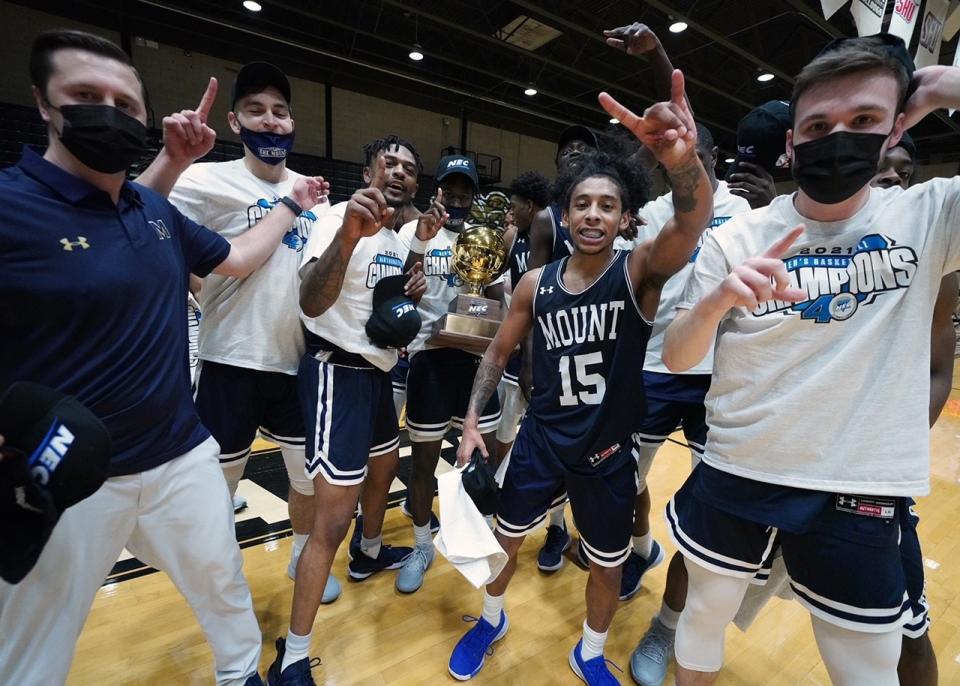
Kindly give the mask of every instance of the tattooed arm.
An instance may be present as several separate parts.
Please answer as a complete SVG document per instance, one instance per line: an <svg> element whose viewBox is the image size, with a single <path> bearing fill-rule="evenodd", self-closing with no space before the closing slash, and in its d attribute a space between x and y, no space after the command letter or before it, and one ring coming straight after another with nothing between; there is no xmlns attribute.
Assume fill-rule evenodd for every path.
<svg viewBox="0 0 960 686"><path fill-rule="evenodd" d="M319 258L311 261L301 269L300 306L307 317L317 317L323 314L339 297L349 261L358 242L363 238L377 234L383 225L388 225L395 210L387 205L381 192L374 188L364 188L354 193L347 206L342 223L333 240Z"/></svg>
<svg viewBox="0 0 960 686"><path fill-rule="evenodd" d="M460 444L457 454L457 465L462 466L468 463L475 448L479 449L485 458L489 456L478 428L479 417L490 398L496 390L510 355L531 329L533 322L533 303L534 287L539 277L539 269L533 269L524 274L514 291L509 312L480 362L475 378L469 401Z"/></svg>

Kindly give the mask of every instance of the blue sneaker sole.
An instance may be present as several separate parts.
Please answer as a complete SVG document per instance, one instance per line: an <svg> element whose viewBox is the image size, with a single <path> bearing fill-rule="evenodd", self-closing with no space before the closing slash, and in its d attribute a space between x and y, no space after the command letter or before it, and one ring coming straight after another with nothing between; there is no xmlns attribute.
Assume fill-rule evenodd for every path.
<svg viewBox="0 0 960 686"><path fill-rule="evenodd" d="M448 673L456 679L460 681L466 681L471 679L479 673L484 665L486 656L485 654L477 668L470 675L461 675L454 672L448 663ZM509 619L504 615L505 618L504 625L490 644L491 646L498 641L503 638L509 627Z"/></svg>

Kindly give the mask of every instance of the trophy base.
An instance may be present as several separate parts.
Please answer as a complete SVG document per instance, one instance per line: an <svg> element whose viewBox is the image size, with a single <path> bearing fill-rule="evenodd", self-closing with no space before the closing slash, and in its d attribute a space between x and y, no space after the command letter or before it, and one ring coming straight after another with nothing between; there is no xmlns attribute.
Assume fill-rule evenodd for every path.
<svg viewBox="0 0 960 686"><path fill-rule="evenodd" d="M427 342L434 345L459 349L478 354L485 352L496 333L500 322L492 320L454 313L449 313L442 316L433 326L433 333Z"/></svg>

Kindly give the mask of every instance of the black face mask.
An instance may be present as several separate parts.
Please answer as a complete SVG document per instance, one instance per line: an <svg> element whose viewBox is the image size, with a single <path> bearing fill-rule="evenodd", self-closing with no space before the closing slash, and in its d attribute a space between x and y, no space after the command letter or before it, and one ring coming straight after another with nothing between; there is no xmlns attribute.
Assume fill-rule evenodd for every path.
<svg viewBox="0 0 960 686"><path fill-rule="evenodd" d="M795 146L791 173L798 185L811 199L822 204L835 204L845 201L869 183L876 173L883 146L890 134L856 133L841 131Z"/></svg>
<svg viewBox="0 0 960 686"><path fill-rule="evenodd" d="M63 124L60 138L65 148L83 164L101 173L117 173L126 170L147 153L146 139L147 129L140 121L109 105L65 105L56 109L62 114Z"/></svg>

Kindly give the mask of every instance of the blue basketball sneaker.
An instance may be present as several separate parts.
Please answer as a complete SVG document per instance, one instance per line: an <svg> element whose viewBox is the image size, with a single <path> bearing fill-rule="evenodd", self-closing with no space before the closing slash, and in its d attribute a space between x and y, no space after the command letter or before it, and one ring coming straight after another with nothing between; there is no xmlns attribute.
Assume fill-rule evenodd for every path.
<svg viewBox="0 0 960 686"><path fill-rule="evenodd" d="M433 546L426 548L415 546L412 553L406 557L397 575L395 585L398 591L404 593L414 593L422 586L426 570L431 566L435 554Z"/></svg>
<svg viewBox="0 0 960 686"><path fill-rule="evenodd" d="M317 686L311 675L311 670L320 664L320 658L304 658L290 665L280 673L285 650L285 638L278 638L276 642L277 657L268 670L267 677L268 686Z"/></svg>
<svg viewBox="0 0 960 686"><path fill-rule="evenodd" d="M505 612L501 610L499 626L494 627L482 617L464 616L465 621L476 621L476 625L469 630L458 642L451 655L448 666L448 670L453 677L461 681L469 680L477 674L483 666L486 656L492 655L492 644L504 636L509 626Z"/></svg>
<svg viewBox="0 0 960 686"><path fill-rule="evenodd" d="M321 604L330 604L337 600L340 596L342 591L340 583L331 570L328 577L321 600ZM296 581L296 571L299 557L292 558L288 565L287 574L290 579Z"/></svg>
<svg viewBox="0 0 960 686"><path fill-rule="evenodd" d="M382 543L377 558L372 558L363 553L358 542L355 548L351 544L350 555L350 561L348 565L348 573L351 579L358 581L365 580L376 572L401 568L407 558L414 550L409 547L392 547Z"/></svg>
<svg viewBox="0 0 960 686"><path fill-rule="evenodd" d="M651 552L649 558L644 558L635 552L631 552L628 558L623 564L619 597L621 601L629 599L640 590L642 578L646 572L660 564L664 558L664 551L658 542L653 540Z"/></svg>
<svg viewBox="0 0 960 686"><path fill-rule="evenodd" d="M583 660L581 650L582 639L572 650L569 656L569 664L574 673L589 686L603 686L620 685L619 681L607 667L608 662L603 655L587 660Z"/></svg>
<svg viewBox="0 0 960 686"><path fill-rule="evenodd" d="M436 515L431 510L430 525L432 534L436 534L440 528L440 522ZM408 518L412 518L412 514L408 508L407 501L405 498L400 505L401 514Z"/></svg>
<svg viewBox="0 0 960 686"><path fill-rule="evenodd" d="M642 686L662 686L665 679L669 663L674 651L675 638L676 632L668 628L661 623L658 617L654 617L647 632L641 639L631 656L631 673L636 683Z"/></svg>
<svg viewBox="0 0 960 686"><path fill-rule="evenodd" d="M563 553L569 549L572 543L572 538L568 532L564 523L563 527L554 525L548 526L545 542L538 554L537 563L538 568L543 571L557 571L563 566Z"/></svg>

